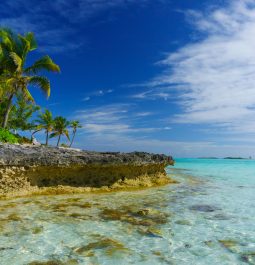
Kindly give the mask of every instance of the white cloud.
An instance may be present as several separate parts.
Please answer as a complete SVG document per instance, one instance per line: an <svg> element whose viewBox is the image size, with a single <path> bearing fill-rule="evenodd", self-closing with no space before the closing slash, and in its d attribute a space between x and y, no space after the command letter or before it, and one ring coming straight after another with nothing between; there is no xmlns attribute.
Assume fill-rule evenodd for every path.
<svg viewBox="0 0 255 265"><path fill-rule="evenodd" d="M166 94L171 89L175 88L179 93L178 101L182 109L182 113L176 115L174 121L181 123L221 125L221 130L238 133L255 133L255 31L255 0L231 1L227 7L219 8L208 12L202 13L191 11L188 14L196 28L199 37L197 41L187 45L176 52L168 55L160 64L165 67L165 71L150 82L150 93L162 92L165 86ZM145 97L147 92L144 92L140 97Z"/></svg>

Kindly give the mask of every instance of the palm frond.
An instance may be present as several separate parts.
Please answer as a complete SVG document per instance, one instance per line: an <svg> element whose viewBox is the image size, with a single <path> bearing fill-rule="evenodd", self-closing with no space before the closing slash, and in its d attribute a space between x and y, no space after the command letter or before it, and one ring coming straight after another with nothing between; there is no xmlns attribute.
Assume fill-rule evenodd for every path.
<svg viewBox="0 0 255 265"><path fill-rule="evenodd" d="M13 52L11 52L10 51L9 56L12 60L16 67L16 70L20 72L22 67L22 60L17 53Z"/></svg>
<svg viewBox="0 0 255 265"><path fill-rule="evenodd" d="M1 28L0 33L1 44L4 44L7 49L8 46L9 51L12 50L13 46L13 42L12 42L10 37L12 33L11 32L10 30L6 29L2 29Z"/></svg>
<svg viewBox="0 0 255 265"><path fill-rule="evenodd" d="M45 77L39 76L32 76L34 77L30 77L29 82L30 85L40 88L46 95L47 99L50 95L50 84L49 80Z"/></svg>
<svg viewBox="0 0 255 265"><path fill-rule="evenodd" d="M70 142L70 140L69 133L67 129L66 128L63 132Z"/></svg>
<svg viewBox="0 0 255 265"><path fill-rule="evenodd" d="M30 51L35 50L37 47L37 43L34 36L34 33L30 32L28 32L25 37L28 42L29 40L30 46Z"/></svg>
<svg viewBox="0 0 255 265"><path fill-rule="evenodd" d="M40 71L45 70L51 72L60 72L60 67L56 64L54 63L50 57L46 55L37 61L31 66L25 69L24 72L28 74L36 74Z"/></svg>
<svg viewBox="0 0 255 265"><path fill-rule="evenodd" d="M34 99L29 91L25 86L22 90L23 96L25 99L25 100L30 101L34 103Z"/></svg>
<svg viewBox="0 0 255 265"><path fill-rule="evenodd" d="M19 40L20 41L16 43L19 44L20 48L19 46L21 54L19 55L21 56L23 61L25 61L26 58L28 53L30 50L30 43L26 38L19 34L18 36Z"/></svg>

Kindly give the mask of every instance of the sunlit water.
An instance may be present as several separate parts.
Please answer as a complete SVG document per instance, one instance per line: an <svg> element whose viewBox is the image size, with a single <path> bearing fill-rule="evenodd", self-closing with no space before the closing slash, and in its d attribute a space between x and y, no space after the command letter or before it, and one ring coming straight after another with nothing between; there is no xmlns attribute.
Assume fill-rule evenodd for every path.
<svg viewBox="0 0 255 265"><path fill-rule="evenodd" d="M179 159L174 168L169 168L168 172L173 174L180 184L134 192L124 192L96 195L83 195L47 196L0 201L0 264L7 265L43 264L52 265L58 264L63 265L86 264L91 265L162 264L190 265L209 264L232 265L255 264L255 161L247 160L217 160L195 159Z"/></svg>

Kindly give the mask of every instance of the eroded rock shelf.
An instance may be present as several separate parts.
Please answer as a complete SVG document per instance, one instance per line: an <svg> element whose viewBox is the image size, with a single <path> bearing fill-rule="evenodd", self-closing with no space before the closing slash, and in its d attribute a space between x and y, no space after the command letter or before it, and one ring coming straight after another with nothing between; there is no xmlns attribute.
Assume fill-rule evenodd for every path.
<svg viewBox="0 0 255 265"><path fill-rule="evenodd" d="M39 146L28 146L0 144L0 195L17 194L15 193L26 194L40 193L38 194L77 192L91 191L119 189L130 187L147 187L175 182L165 175L165 167L174 163L172 157L160 154L153 154L142 152L123 153L115 152L99 152L83 151L76 149L59 148Z"/></svg>

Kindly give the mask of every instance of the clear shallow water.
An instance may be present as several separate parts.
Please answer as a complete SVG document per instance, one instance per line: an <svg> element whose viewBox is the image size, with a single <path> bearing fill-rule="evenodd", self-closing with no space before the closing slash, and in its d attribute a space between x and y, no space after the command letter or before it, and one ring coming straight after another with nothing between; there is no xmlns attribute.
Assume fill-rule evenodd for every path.
<svg viewBox="0 0 255 265"><path fill-rule="evenodd" d="M241 264L255 264L255 161L245 160L217 160L195 159L178 159L175 167L167 169L181 184L135 192L124 192L96 195L85 195L45 196L4 201L0 201L0 264L8 265L43 264L51 265L58 264L118 265L135 264L147 265L162 264L190 265L209 264Z"/></svg>

